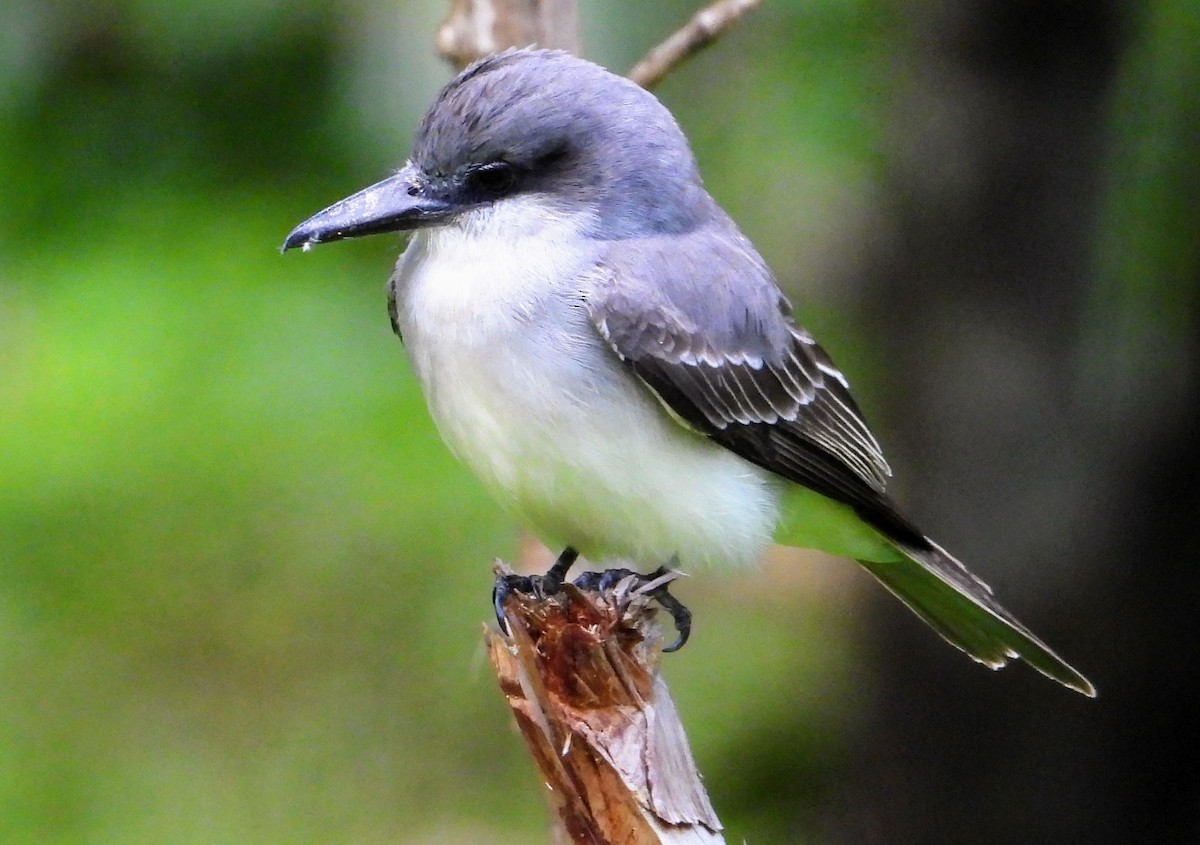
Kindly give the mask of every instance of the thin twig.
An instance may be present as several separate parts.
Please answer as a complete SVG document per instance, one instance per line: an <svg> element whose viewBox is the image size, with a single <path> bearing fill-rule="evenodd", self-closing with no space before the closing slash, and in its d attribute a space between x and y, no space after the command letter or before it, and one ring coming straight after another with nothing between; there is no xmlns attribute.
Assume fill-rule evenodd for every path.
<svg viewBox="0 0 1200 845"><path fill-rule="evenodd" d="M652 89L676 66L717 39L721 34L747 13L761 5L762 0L718 0L699 12L682 27L650 51L627 75L644 88Z"/></svg>

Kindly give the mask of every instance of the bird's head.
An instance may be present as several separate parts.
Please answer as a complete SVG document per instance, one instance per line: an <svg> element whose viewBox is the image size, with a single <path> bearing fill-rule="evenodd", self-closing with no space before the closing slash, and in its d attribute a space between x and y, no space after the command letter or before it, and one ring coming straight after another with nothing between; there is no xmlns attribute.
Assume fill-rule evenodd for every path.
<svg viewBox="0 0 1200 845"><path fill-rule="evenodd" d="M685 230L696 224L710 208L688 143L669 111L651 94L625 78L563 52L527 49L506 51L472 64L442 90L419 126L409 160L396 174L314 215L288 234L283 250L352 237L450 224L474 211L519 197L550 213L588 212L594 220L594 236L612 238Z"/></svg>

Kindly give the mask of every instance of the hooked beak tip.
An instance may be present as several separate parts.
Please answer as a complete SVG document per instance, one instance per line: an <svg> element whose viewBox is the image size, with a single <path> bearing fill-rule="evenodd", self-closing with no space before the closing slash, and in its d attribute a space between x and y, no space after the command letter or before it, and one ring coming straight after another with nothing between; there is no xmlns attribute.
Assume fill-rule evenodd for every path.
<svg viewBox="0 0 1200 845"><path fill-rule="evenodd" d="M286 238L280 250L281 254L298 247L305 252L309 251L313 246L321 242L319 233L312 232L305 226L303 225L293 230Z"/></svg>

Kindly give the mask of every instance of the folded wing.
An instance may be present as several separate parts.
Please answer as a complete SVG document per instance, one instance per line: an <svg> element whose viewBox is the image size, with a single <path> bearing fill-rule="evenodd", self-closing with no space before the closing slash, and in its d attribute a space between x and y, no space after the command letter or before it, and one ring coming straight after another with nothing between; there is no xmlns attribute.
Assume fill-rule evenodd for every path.
<svg viewBox="0 0 1200 845"><path fill-rule="evenodd" d="M630 244L614 242L584 303L597 332L675 418L742 457L849 508L894 545L895 554L859 562L949 642L994 669L1019 656L1046 675L1089 696L1096 694L1091 684L996 602L989 587L902 517L884 490L889 467L849 392L846 380L809 334L793 320L790 307L752 245L724 220L720 233L704 230L663 239L645 238Z"/></svg>

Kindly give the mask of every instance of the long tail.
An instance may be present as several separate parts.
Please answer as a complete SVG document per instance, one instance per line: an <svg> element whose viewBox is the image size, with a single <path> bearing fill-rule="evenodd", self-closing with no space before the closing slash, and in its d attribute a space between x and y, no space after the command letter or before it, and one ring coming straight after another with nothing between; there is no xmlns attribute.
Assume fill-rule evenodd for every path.
<svg viewBox="0 0 1200 845"><path fill-rule="evenodd" d="M906 558L882 563L865 560L858 561L894 594L951 643L978 661L994 669L1002 667L1011 659L1020 658L1050 678L1089 697L1095 697L1097 691L1085 677L1062 659L995 601L990 587L970 573L963 564L930 541L929 550L899 546Z"/></svg>

